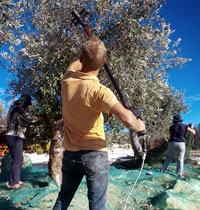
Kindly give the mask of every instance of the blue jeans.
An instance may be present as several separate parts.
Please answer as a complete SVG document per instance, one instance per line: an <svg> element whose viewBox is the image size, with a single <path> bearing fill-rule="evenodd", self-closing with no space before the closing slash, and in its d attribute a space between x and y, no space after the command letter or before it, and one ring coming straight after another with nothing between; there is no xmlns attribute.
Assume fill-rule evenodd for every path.
<svg viewBox="0 0 200 210"><path fill-rule="evenodd" d="M24 139L17 136L15 136L5 135L5 137L6 143L10 151L10 153L12 161L11 166L10 179L10 183L11 185L18 184L20 180L22 164L23 162L23 147Z"/></svg>
<svg viewBox="0 0 200 210"><path fill-rule="evenodd" d="M61 188L58 197L54 206L53 210L66 210L70 204L71 201L84 175L86 176L88 190L89 210L106 210L106 193L107 189L110 166L108 159L108 155L107 152L100 151L96 151L90 150L92 151L82 151L74 152L64 151L63 156L63 163L62 172L63 176Z"/></svg>

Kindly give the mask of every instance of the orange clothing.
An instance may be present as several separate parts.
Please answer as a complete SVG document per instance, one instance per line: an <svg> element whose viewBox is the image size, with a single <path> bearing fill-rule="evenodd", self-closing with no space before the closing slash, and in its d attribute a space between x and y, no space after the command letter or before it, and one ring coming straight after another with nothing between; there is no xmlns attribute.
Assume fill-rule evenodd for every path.
<svg viewBox="0 0 200 210"><path fill-rule="evenodd" d="M99 83L98 78L94 75L77 71L79 72L68 71L64 76L62 82L62 88L61 92L62 100L62 113L64 121L64 140L63 145L65 150L71 151L88 150L106 150L106 146L104 128L104 121L102 113L104 111L109 115L111 107L119 102L115 95L110 89Z"/></svg>

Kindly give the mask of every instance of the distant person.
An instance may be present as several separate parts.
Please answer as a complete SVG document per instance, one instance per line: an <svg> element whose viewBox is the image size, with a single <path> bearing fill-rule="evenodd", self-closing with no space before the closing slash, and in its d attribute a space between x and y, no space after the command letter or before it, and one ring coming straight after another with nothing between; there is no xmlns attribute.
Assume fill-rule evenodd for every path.
<svg viewBox="0 0 200 210"><path fill-rule="evenodd" d="M184 178L184 160L186 144L186 133L189 132L195 135L196 132L193 125L191 124L190 126L182 123L182 120L180 115L178 114L173 117L173 125L169 127L170 133L170 137L168 145L168 150L166 158L162 168L159 172L163 172L168 169L169 166L174 156L176 150L177 154L177 163L176 172L179 176L180 178Z"/></svg>
<svg viewBox="0 0 200 210"><path fill-rule="evenodd" d="M97 77L100 69L104 65L106 56L106 49L103 42L96 38L91 38L83 44L80 59L69 65L62 81L62 88L61 93L63 106L62 111L64 122L64 139L63 146L65 150L63 154L63 165L62 170L63 176L61 188L53 210L63 210L68 208L79 185L85 174L88 190L89 210L106 210L106 194L108 182L110 164L109 163L105 139L104 126L104 121L102 112L106 112L110 117L113 113L128 128L137 132L146 130L143 121L135 117L131 111L123 107L111 90L100 83Z"/></svg>
<svg viewBox="0 0 200 210"><path fill-rule="evenodd" d="M25 111L27 110L28 106L32 104L30 95L22 94L20 98L14 102L14 103L10 108L8 112L7 119L7 130L5 134L5 137L6 143L10 151L11 159L12 159L10 177L10 184L12 189L17 189L25 183L20 180L21 173L21 169L23 160L23 144L25 139L25 135L26 129L29 124L38 122L41 118L37 117L36 116L34 120L26 118Z"/></svg>

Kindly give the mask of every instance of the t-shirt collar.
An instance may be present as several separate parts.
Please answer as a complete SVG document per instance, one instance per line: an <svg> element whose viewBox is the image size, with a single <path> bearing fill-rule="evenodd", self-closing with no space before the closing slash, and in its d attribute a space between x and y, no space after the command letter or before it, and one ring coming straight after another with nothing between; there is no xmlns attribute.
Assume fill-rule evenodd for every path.
<svg viewBox="0 0 200 210"><path fill-rule="evenodd" d="M95 75L83 72L78 71L74 73L76 74L75 75L79 78L85 80L94 80L99 81L97 77L96 75L95 77Z"/></svg>

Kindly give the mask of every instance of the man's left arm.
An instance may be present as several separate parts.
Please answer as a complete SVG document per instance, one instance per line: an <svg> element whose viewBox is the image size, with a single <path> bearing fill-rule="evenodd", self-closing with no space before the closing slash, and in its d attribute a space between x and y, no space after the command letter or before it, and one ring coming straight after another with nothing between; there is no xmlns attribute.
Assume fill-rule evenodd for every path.
<svg viewBox="0 0 200 210"><path fill-rule="evenodd" d="M191 125L187 127L187 132L188 130L191 134L195 135L196 134L196 130L195 130L193 125L191 123Z"/></svg>

